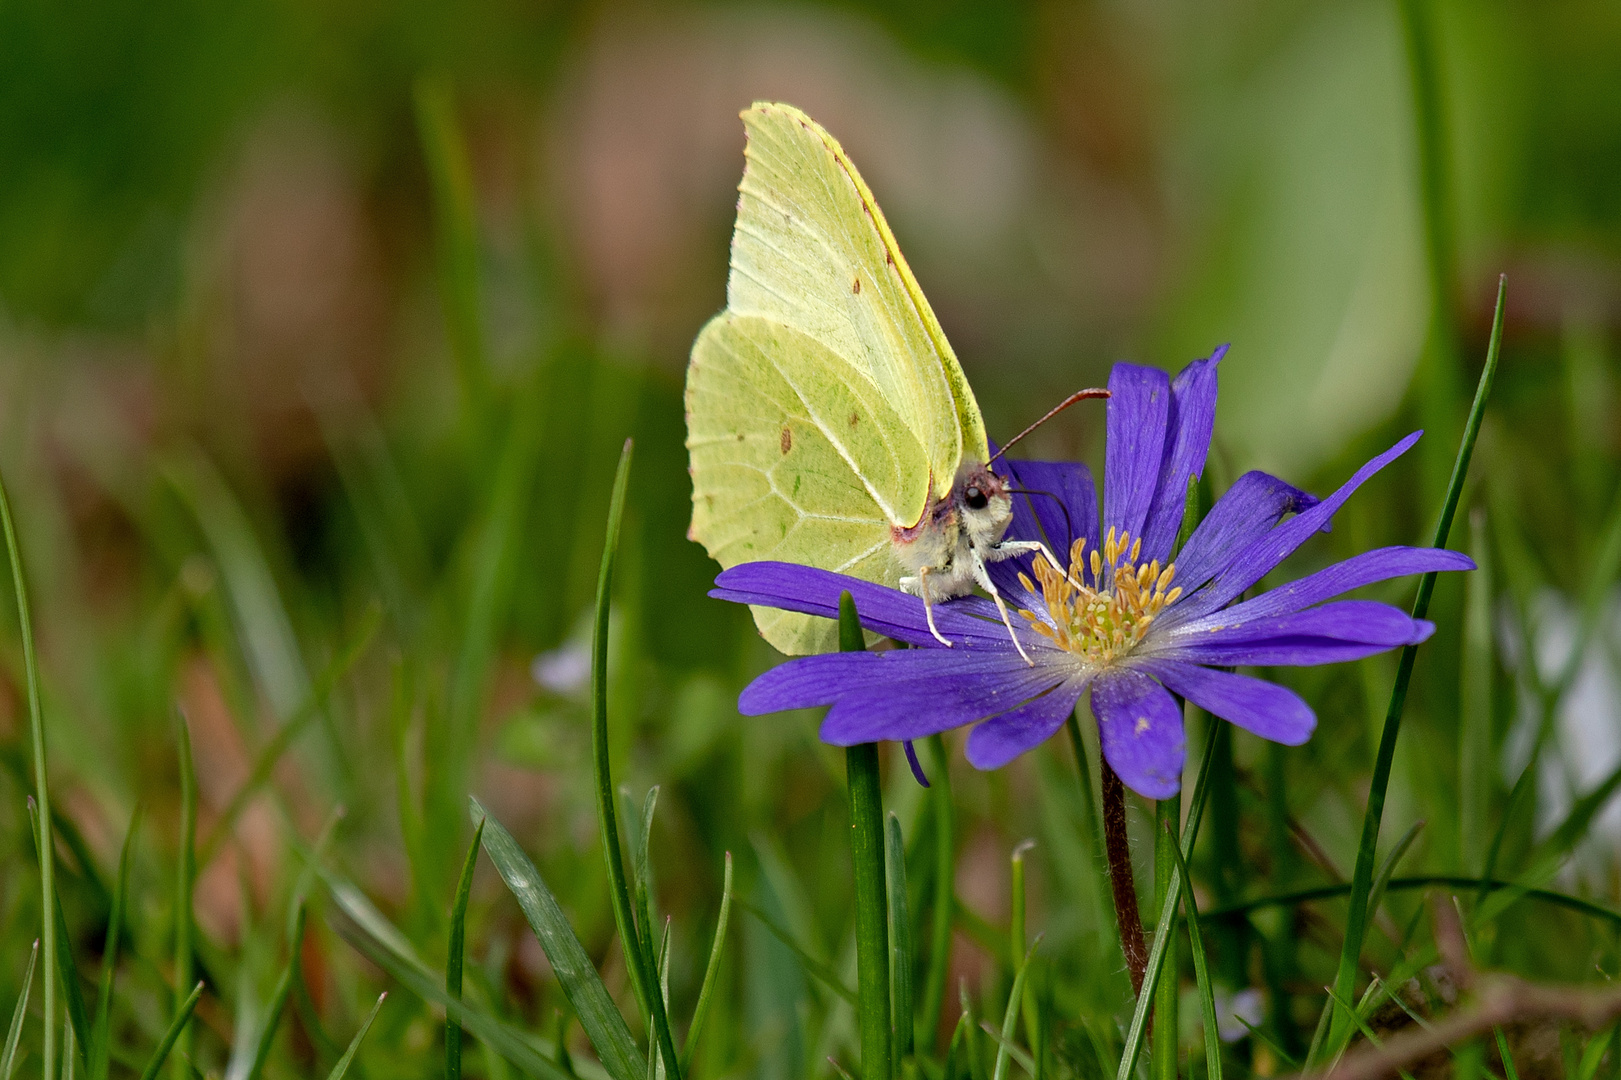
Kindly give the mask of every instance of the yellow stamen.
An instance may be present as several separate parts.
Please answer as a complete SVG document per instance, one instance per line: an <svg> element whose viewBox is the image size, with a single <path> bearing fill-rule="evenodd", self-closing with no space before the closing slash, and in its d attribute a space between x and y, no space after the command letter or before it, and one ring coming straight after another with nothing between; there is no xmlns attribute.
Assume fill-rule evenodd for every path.
<svg viewBox="0 0 1621 1080"><path fill-rule="evenodd" d="M1067 575L1042 560L1035 560L1032 567L1051 622L1027 610L1019 611L1035 630L1065 649L1099 667L1106 667L1138 646L1156 617L1183 594L1181 587L1170 587L1175 575L1175 563L1161 567L1157 559L1141 565L1142 539L1111 528L1099 549L1086 552L1085 539L1076 541L1070 551L1071 565ZM1022 573L1020 579L1028 592L1036 593L1035 585Z"/></svg>

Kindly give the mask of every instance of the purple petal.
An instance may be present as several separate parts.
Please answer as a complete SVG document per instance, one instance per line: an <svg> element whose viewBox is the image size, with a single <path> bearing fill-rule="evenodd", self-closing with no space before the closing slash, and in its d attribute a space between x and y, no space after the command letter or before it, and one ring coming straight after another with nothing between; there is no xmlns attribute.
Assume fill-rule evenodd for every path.
<svg viewBox="0 0 1621 1080"><path fill-rule="evenodd" d="M1105 479L1103 529L1122 530L1139 537L1154 498L1166 454L1166 437L1171 398L1169 378L1162 370L1118 362L1112 369L1109 384L1111 395L1106 407Z"/></svg>
<svg viewBox="0 0 1621 1080"><path fill-rule="evenodd" d="M1188 594L1225 569L1239 552L1275 526L1287 513L1297 513L1317 504L1316 498L1264 472L1252 471L1241 476L1223 495L1200 522L1175 560L1176 569L1175 582Z"/></svg>
<svg viewBox="0 0 1621 1080"><path fill-rule="evenodd" d="M1217 367L1229 347L1223 344L1209 358L1195 361L1184 368L1173 381L1167 443L1169 448L1143 530L1142 560L1159 559L1163 565L1168 560L1183 519L1189 478L1201 476L1212 436L1217 394Z"/></svg>
<svg viewBox="0 0 1621 1080"><path fill-rule="evenodd" d="M1203 621L1205 629L1176 628L1155 643L1160 656L1202 664L1226 666L1305 666L1357 659L1393 648L1423 642L1434 632L1433 622L1417 620L1393 606L1379 602L1351 600L1327 604L1301 612L1229 625L1209 625L1228 612Z"/></svg>
<svg viewBox="0 0 1621 1080"><path fill-rule="evenodd" d="M890 588L830 571L781 562L763 561L737 565L719 574L709 596L734 602L782 609L836 619L840 592L850 591L862 623L866 629L912 645L937 648L941 647L929 632L922 600ZM934 605L935 621L941 633L955 645L1000 646L1013 651L1006 628L974 617L954 603Z"/></svg>
<svg viewBox="0 0 1621 1080"><path fill-rule="evenodd" d="M1168 692L1158 683L1144 674L1128 669L1114 669L1102 675L1092 682L1091 709L1098 722L1104 757L1128 787L1149 799L1169 798L1178 791L1185 757L1185 745L1181 710Z"/></svg>
<svg viewBox="0 0 1621 1080"><path fill-rule="evenodd" d="M898 683L996 675L1016 664L1020 669L1028 667L1014 651L973 650L965 649L896 650L823 654L789 659L759 676L740 694L739 709L745 716L826 705L850 694L881 694Z"/></svg>
<svg viewBox="0 0 1621 1080"><path fill-rule="evenodd" d="M931 787L930 783L919 760L912 740L904 740L903 745L906 759L916 782L922 787L927 789Z"/></svg>
<svg viewBox="0 0 1621 1080"><path fill-rule="evenodd" d="M1177 629L1198 630L1217 625L1230 626L1243 622L1291 613L1360 587L1397 577L1430 572L1472 570L1476 565L1468 555L1446 549L1393 546L1365 552L1225 609L1181 625Z"/></svg>
<svg viewBox="0 0 1621 1080"><path fill-rule="evenodd" d="M1065 561L1075 540L1085 537L1089 551L1098 544L1098 513L1096 492L1090 470L1081 463L1019 460L1006 462L1010 483L1026 493L1014 495L1014 517L1006 535L1011 539L1043 541L1060 561ZM993 581L1006 598L1025 593L1017 578L1021 570L1028 571L1030 556L991 563L988 568Z"/></svg>
<svg viewBox="0 0 1621 1080"><path fill-rule="evenodd" d="M1011 663L998 670L944 672L924 677L892 678L849 692L832 691L834 703L824 720L820 732L822 740L834 745L851 745L871 741L915 739L956 728L1011 709L1063 682L1067 671L1041 666L1031 667L1010 650ZM945 650L933 650L928 654L938 656Z"/></svg>
<svg viewBox="0 0 1621 1080"><path fill-rule="evenodd" d="M1167 614L1179 622L1204 615L1225 606L1273 569L1323 526L1364 482L1411 447L1423 432L1414 432L1363 466L1331 496L1272 529L1243 548L1213 580L1210 585L1177 605Z"/></svg>
<svg viewBox="0 0 1621 1080"><path fill-rule="evenodd" d="M1315 714L1299 695L1284 687L1252 677L1210 669L1175 661L1156 660L1143 663L1166 687L1214 715L1269 740L1291 746L1305 743L1317 725Z"/></svg>
<svg viewBox="0 0 1621 1080"><path fill-rule="evenodd" d="M1014 486L1032 494L1014 495L1014 518L1007 535L1016 539L1044 541L1060 558L1065 557L1076 539L1085 537L1090 549L1098 543L1098 511L1096 491L1089 469L1082 463L1022 460L1006 462Z"/></svg>
<svg viewBox="0 0 1621 1080"><path fill-rule="evenodd" d="M1057 687L1049 693L980 723L970 733L966 746L966 757L975 767L984 770L998 768L1051 737L1072 713L1086 683L1080 680L1072 680Z"/></svg>

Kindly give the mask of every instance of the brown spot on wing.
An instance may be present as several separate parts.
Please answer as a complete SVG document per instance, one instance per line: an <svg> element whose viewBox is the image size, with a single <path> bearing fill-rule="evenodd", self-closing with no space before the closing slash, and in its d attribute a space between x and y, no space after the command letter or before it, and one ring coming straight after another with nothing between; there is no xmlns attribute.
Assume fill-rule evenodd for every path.
<svg viewBox="0 0 1621 1080"><path fill-rule="evenodd" d="M849 417L849 425L853 428L858 427L859 417L859 413L853 410Z"/></svg>
<svg viewBox="0 0 1621 1080"><path fill-rule="evenodd" d="M784 425L781 432L780 443L780 447L782 455L787 455L790 451L792 447L792 435L789 425Z"/></svg>
<svg viewBox="0 0 1621 1080"><path fill-rule="evenodd" d="M854 295L859 295L861 291L861 282L859 276L854 276L852 284L852 291Z"/></svg>

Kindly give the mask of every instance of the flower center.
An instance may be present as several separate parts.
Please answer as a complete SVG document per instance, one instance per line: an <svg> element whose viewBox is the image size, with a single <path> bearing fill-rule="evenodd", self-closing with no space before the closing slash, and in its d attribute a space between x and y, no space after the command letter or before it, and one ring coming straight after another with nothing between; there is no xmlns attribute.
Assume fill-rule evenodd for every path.
<svg viewBox="0 0 1621 1080"><path fill-rule="evenodd" d="M1170 587L1175 571L1174 563L1161 568L1158 560L1139 565L1142 540L1111 528L1100 550L1094 549L1086 559L1085 538L1076 541L1071 550L1069 574L1062 574L1043 558L1035 559L1033 569L1052 624L1026 609L1019 612L1037 632L1093 665L1104 668L1131 651L1143 639L1156 616L1182 594L1181 587ZM1028 592L1037 593L1036 585L1022 573L1019 578Z"/></svg>

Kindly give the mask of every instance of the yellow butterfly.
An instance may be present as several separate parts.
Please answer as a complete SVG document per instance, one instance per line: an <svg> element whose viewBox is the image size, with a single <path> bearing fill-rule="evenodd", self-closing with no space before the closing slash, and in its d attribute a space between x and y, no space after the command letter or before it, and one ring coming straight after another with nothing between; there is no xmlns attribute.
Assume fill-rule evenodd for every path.
<svg viewBox="0 0 1621 1080"><path fill-rule="evenodd" d="M727 307L701 330L692 349L685 394L694 512L689 532L723 567L770 558L828 569L909 591L931 605L982 587L1009 619L984 563L1043 548L1038 542L1002 540L1013 514L1008 482L994 472L982 416L958 362L867 185L838 143L808 116L788 105L758 102L742 113L748 142L731 253ZM786 654L820 653L836 646L837 627L828 619L755 606L753 613L762 636Z"/></svg>

